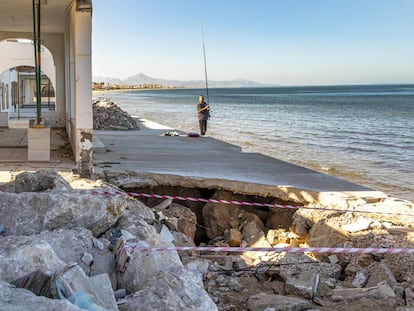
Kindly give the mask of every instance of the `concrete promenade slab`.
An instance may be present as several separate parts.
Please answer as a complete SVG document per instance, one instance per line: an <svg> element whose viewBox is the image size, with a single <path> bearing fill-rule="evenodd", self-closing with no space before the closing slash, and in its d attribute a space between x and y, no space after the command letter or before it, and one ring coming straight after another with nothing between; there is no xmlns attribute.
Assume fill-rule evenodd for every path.
<svg viewBox="0 0 414 311"><path fill-rule="evenodd" d="M144 173L161 174L170 174L186 177L216 179L266 185L267 186L289 188L314 192L338 192L357 195L370 196L378 196L383 194L363 186L267 156L257 153L244 153L240 147L208 137L189 137L184 133L179 132L180 136L162 136L163 133L175 130L146 120L137 118L141 129L137 131L95 131L94 135L101 144L101 148L95 148L94 159L95 165L107 172L131 171Z"/></svg>
<svg viewBox="0 0 414 311"><path fill-rule="evenodd" d="M240 147L209 137L188 137L187 133L178 132L180 136L162 136L166 132L171 132L175 130L153 122L136 117L141 130L137 131L94 131L94 160L95 170L114 175L129 172L150 175L170 184L180 184L186 187L201 187L234 190L244 188L243 193L266 195L275 195L279 197L295 198L300 201L308 196L310 202L316 199L320 201L321 193L332 195L332 194L357 198L376 198L385 197L383 193L328 175L257 153L244 153ZM34 171L45 168L54 168L60 171L71 172L75 167L72 151L68 148L68 141L63 129L51 129L51 162L29 162L27 156L27 129L6 129L2 128L0 134L0 185L9 182L12 174L23 170ZM198 180L192 184L190 180Z"/></svg>

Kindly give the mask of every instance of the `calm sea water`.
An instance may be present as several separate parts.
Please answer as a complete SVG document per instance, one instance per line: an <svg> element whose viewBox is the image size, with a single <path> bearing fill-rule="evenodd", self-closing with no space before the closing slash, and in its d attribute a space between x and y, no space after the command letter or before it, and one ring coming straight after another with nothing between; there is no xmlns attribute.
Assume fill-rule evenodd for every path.
<svg viewBox="0 0 414 311"><path fill-rule="evenodd" d="M339 86L209 89L209 97L212 114L206 135L241 146L245 152L258 152L348 180L414 202L414 85L366 85L364 86ZM198 132L195 105L199 94L205 95L205 90L189 89L170 89L166 90L133 91L108 93L103 95L110 98L128 112L187 132Z"/></svg>

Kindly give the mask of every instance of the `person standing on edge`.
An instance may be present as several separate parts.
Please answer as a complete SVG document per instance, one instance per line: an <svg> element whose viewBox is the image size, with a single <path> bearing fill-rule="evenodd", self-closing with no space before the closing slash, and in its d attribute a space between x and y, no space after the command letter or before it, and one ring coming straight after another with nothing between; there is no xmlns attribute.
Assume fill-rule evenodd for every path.
<svg viewBox="0 0 414 311"><path fill-rule="evenodd" d="M210 115L210 109L208 105L204 100L204 98L201 94L198 99L197 108L200 131L200 135L204 136L207 130L207 120L209 119Z"/></svg>

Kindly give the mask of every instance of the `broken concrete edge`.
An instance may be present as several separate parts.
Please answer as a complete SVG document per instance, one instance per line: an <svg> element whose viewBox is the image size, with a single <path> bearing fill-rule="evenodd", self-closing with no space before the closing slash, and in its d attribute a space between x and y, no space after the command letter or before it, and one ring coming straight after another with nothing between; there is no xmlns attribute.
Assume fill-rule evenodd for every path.
<svg viewBox="0 0 414 311"><path fill-rule="evenodd" d="M132 188L165 186L191 188L199 188L228 191L238 194L245 195L255 195L263 197L273 197L286 202L305 205L310 204L317 204L321 206L329 206L330 208L345 209L355 206L356 202L364 203L368 203L380 202L391 197L379 191L332 192L321 192L298 188L282 186L277 186L241 181L230 180L214 178L205 178L145 172L126 170L128 171L110 171L94 167L94 174L95 178L102 178L124 189L132 189Z"/></svg>

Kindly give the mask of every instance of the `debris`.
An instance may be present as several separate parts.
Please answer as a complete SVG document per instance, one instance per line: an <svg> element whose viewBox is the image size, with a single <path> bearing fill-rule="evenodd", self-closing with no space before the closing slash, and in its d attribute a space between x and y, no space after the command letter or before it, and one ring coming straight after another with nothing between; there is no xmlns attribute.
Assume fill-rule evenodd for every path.
<svg viewBox="0 0 414 311"><path fill-rule="evenodd" d="M339 262L338 256L336 255L329 255L328 258L330 263L335 264Z"/></svg>
<svg viewBox="0 0 414 311"><path fill-rule="evenodd" d="M15 280L10 283L14 285L18 288L23 288L29 290L36 295L51 298L55 298L51 291L52 273L39 270L32 272Z"/></svg>
<svg viewBox="0 0 414 311"><path fill-rule="evenodd" d="M360 288L364 287L367 283L368 282L369 274L367 270L363 270L357 272L353 281L352 280L352 285L355 287Z"/></svg>
<svg viewBox="0 0 414 311"><path fill-rule="evenodd" d="M175 131L167 131L169 132L165 132L161 135L164 136L179 136L179 133Z"/></svg>
<svg viewBox="0 0 414 311"><path fill-rule="evenodd" d="M84 251L83 258L82 256L81 261L87 265L88 266L90 266L92 263L94 259L93 255L89 253L85 252Z"/></svg>
<svg viewBox="0 0 414 311"><path fill-rule="evenodd" d="M166 305L172 310L268 310L311 310L326 309L342 311L369 310L407 310L414 307L414 254L325 254L319 257L309 253L251 252L238 253L222 252L179 251L141 252L142 247L202 246L245 247L306 247L305 241L312 246L373 248L380 247L411 248L414 241L410 218L388 217L388 223L377 215L365 214L363 218L352 213L298 210L281 215L272 209L196 202L187 202L179 205L168 199L154 208L146 206L154 206L159 200L146 199L142 202L126 196L96 196L72 186L82 184L74 178L69 180L51 172L42 171L23 175L16 179L20 185L11 184L8 192L0 192L0 211L4 225L0 225L0 310L54 309L66 311L85 310L127 310L166 310ZM253 201L251 197L219 190L198 188L195 183L193 188L179 188L175 194L168 188L168 194L240 201ZM132 187L148 187L155 193L162 188L145 179L126 178L125 182ZM383 202L356 200L351 207L360 208L354 204L379 205ZM388 199L383 203L388 207L396 207L399 212L404 211ZM279 202L271 197L256 201ZM114 189L122 185L120 178ZM95 188L105 185L94 182ZM133 193L138 190L122 188Z"/></svg>
<svg viewBox="0 0 414 311"><path fill-rule="evenodd" d="M369 228L372 222L372 220L367 218L359 217L355 220L355 221L349 224L343 225L342 228L345 231L353 233L365 230Z"/></svg>
<svg viewBox="0 0 414 311"><path fill-rule="evenodd" d="M224 236L225 241L231 246L236 247L234 246L239 246L241 242L241 233L240 231L236 229L230 228L230 229L225 231Z"/></svg>
<svg viewBox="0 0 414 311"><path fill-rule="evenodd" d="M126 112L114 103L106 100L98 100L93 103L93 125L95 130L103 130L107 129L120 130L140 130L135 120Z"/></svg>
<svg viewBox="0 0 414 311"><path fill-rule="evenodd" d="M390 286L384 283L380 283L378 286L366 288L338 288L334 289L332 293L332 297L333 301L339 301L343 302L345 301L349 302L354 301L363 298L386 299L390 301L391 299L396 297L395 293Z"/></svg>
<svg viewBox="0 0 414 311"><path fill-rule="evenodd" d="M154 205L154 209L159 210L164 210L166 209L172 204L173 200L171 199L167 199L165 200L159 204L155 206Z"/></svg>
<svg viewBox="0 0 414 311"><path fill-rule="evenodd" d="M259 294L252 296L248 299L247 304L249 310L263 311L269 308L274 308L277 310L281 310L300 311L305 310L310 308L310 302L306 300L298 298L279 295L260 293Z"/></svg>

